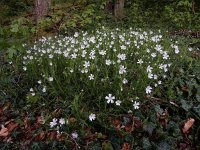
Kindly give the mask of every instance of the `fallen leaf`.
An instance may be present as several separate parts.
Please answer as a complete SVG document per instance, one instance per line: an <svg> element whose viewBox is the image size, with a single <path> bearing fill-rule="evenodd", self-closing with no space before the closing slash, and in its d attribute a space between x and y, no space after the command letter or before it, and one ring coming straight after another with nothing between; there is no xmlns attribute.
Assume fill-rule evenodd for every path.
<svg viewBox="0 0 200 150"><path fill-rule="evenodd" d="M18 127L19 124L15 122L11 122L6 126L7 128L9 133L13 131L14 129Z"/></svg>
<svg viewBox="0 0 200 150"><path fill-rule="evenodd" d="M182 129L183 133L188 133L190 128L191 128L195 121L193 118L189 118L191 119L187 119L189 120L185 123L183 128Z"/></svg>
<svg viewBox="0 0 200 150"><path fill-rule="evenodd" d="M134 126L130 124L125 126L125 131L130 133L131 132L134 130Z"/></svg>
<svg viewBox="0 0 200 150"><path fill-rule="evenodd" d="M167 126L168 118L169 118L169 114L167 109L165 109L166 110L162 113L159 113L158 111L157 115L158 119L161 125L165 127Z"/></svg>
<svg viewBox="0 0 200 150"><path fill-rule="evenodd" d="M76 118L72 117L70 118L69 119L70 124L71 123L75 123L77 121Z"/></svg>
<svg viewBox="0 0 200 150"><path fill-rule="evenodd" d="M2 128L0 131L0 137L4 137L8 136L9 133L7 128L3 127Z"/></svg>
<svg viewBox="0 0 200 150"><path fill-rule="evenodd" d="M119 131L121 128L121 121L119 119L116 119L112 120L112 123L117 131Z"/></svg>
<svg viewBox="0 0 200 150"><path fill-rule="evenodd" d="M52 140L55 139L56 139L57 135L57 132L55 131L50 131L48 134L48 138Z"/></svg>
<svg viewBox="0 0 200 150"><path fill-rule="evenodd" d="M44 139L45 137L45 132L43 131L41 131L35 138L36 141L40 141Z"/></svg>
<svg viewBox="0 0 200 150"><path fill-rule="evenodd" d="M37 116L37 123L42 124L46 123L45 122L45 120L43 116L39 116L38 118Z"/></svg>
<svg viewBox="0 0 200 150"><path fill-rule="evenodd" d="M24 128L27 129L30 123L30 119L27 117L25 117L24 122Z"/></svg>
<svg viewBox="0 0 200 150"><path fill-rule="evenodd" d="M133 117L134 123L134 127L137 129L142 127L142 122L139 118L135 117Z"/></svg>
<svg viewBox="0 0 200 150"><path fill-rule="evenodd" d="M122 149L120 150L131 150L130 144L126 142L124 144L123 142Z"/></svg>

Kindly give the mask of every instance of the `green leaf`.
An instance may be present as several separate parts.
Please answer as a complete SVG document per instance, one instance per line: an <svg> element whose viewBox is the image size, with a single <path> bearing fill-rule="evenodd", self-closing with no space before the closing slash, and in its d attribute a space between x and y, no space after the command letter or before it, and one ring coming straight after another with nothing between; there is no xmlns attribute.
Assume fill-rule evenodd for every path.
<svg viewBox="0 0 200 150"><path fill-rule="evenodd" d="M96 141L92 142L93 143L89 144L88 150L102 150L101 146L99 142L94 142Z"/></svg>
<svg viewBox="0 0 200 150"><path fill-rule="evenodd" d="M13 24L15 25L11 25L11 32L17 33L19 31L19 27L18 24Z"/></svg>
<svg viewBox="0 0 200 150"><path fill-rule="evenodd" d="M198 115L200 118L200 105L198 105L198 106L193 108L194 110Z"/></svg>
<svg viewBox="0 0 200 150"><path fill-rule="evenodd" d="M187 111L192 108L192 103L191 102L187 102L187 101L182 99L181 102L182 105L180 106Z"/></svg>
<svg viewBox="0 0 200 150"><path fill-rule="evenodd" d="M14 46L9 48L8 47L7 54L8 52L8 56L11 60L13 57L13 56L17 54L17 51Z"/></svg>
<svg viewBox="0 0 200 150"><path fill-rule="evenodd" d="M149 140L149 138L143 138L142 141L143 145L143 149L147 150L151 148L151 144Z"/></svg>
<svg viewBox="0 0 200 150"><path fill-rule="evenodd" d="M103 150L114 150L112 145L111 142L105 142L102 144Z"/></svg>
<svg viewBox="0 0 200 150"><path fill-rule="evenodd" d="M166 142L162 142L158 144L157 149L158 150L171 150L173 148Z"/></svg>
<svg viewBox="0 0 200 150"><path fill-rule="evenodd" d="M145 131L149 133L151 136L153 131L156 127L156 125L151 122L147 122L149 123L144 124L143 128L144 130Z"/></svg>

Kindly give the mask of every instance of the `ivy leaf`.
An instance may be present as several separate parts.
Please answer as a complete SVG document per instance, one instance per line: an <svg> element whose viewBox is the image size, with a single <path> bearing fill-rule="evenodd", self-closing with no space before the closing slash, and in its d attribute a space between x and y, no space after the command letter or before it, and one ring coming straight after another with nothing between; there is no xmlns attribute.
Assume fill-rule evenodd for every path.
<svg viewBox="0 0 200 150"><path fill-rule="evenodd" d="M143 145L143 149L146 149L147 150L151 148L151 144L149 140L149 138L143 138L142 141Z"/></svg>
<svg viewBox="0 0 200 150"><path fill-rule="evenodd" d="M200 105L198 105L198 106L193 108L194 110L198 115L200 118Z"/></svg>
<svg viewBox="0 0 200 150"><path fill-rule="evenodd" d="M149 133L149 135L152 135L153 130L156 128L156 125L151 122L146 123L148 124L144 124L143 128L144 130L145 131Z"/></svg>
<svg viewBox="0 0 200 150"><path fill-rule="evenodd" d="M173 148L166 142L162 142L158 144L157 149L158 150L171 150Z"/></svg>
<svg viewBox="0 0 200 150"><path fill-rule="evenodd" d="M8 52L8 56L11 60L13 57L13 56L17 54L17 49L16 51L15 47L10 47L9 49L8 47L7 54Z"/></svg>
<svg viewBox="0 0 200 150"><path fill-rule="evenodd" d="M183 105L181 105L183 109L185 109L187 111L192 108L192 103L190 101L190 103L185 100L181 100L181 104Z"/></svg>

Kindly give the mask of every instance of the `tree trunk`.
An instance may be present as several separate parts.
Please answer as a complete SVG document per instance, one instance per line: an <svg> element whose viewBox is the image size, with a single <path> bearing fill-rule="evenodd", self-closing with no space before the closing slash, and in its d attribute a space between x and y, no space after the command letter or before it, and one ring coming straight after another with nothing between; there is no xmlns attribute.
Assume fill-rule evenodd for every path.
<svg viewBox="0 0 200 150"><path fill-rule="evenodd" d="M124 15L124 11L123 13L124 7L124 0L115 0L114 11L114 15L116 18L117 19L122 19Z"/></svg>
<svg viewBox="0 0 200 150"><path fill-rule="evenodd" d="M37 23L43 16L47 14L49 7L50 9L51 4L51 0L35 0L35 18Z"/></svg>

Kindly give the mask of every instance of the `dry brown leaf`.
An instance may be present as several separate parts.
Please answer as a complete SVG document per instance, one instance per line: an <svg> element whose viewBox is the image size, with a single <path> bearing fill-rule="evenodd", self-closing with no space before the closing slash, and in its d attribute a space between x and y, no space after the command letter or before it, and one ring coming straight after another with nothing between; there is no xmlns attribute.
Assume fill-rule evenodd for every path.
<svg viewBox="0 0 200 150"><path fill-rule="evenodd" d="M14 119L10 119L9 121L5 122L4 126L5 124L5 126L9 124L9 123L14 121Z"/></svg>
<svg viewBox="0 0 200 150"><path fill-rule="evenodd" d="M190 128L191 128L195 121L193 118L189 118L191 119L187 119L189 120L185 123L183 128L182 129L183 133L188 133Z"/></svg>
<svg viewBox="0 0 200 150"><path fill-rule="evenodd" d="M116 119L112 120L112 122L113 126L114 124L115 129L119 131L120 129L121 131L121 121L119 119Z"/></svg>
<svg viewBox="0 0 200 150"><path fill-rule="evenodd" d="M15 122L10 122L7 126L8 132L10 133L11 132L16 128L17 128L19 124Z"/></svg>
<svg viewBox="0 0 200 150"><path fill-rule="evenodd" d="M70 118L69 119L70 124L71 123L75 123L77 121L76 118L72 117Z"/></svg>
<svg viewBox="0 0 200 150"><path fill-rule="evenodd" d="M142 122L139 118L135 117L133 117L134 123L134 127L137 129L142 127Z"/></svg>
<svg viewBox="0 0 200 150"><path fill-rule="evenodd" d="M169 114L167 109L164 109L166 110L162 113L159 113L158 111L157 116L161 125L165 127L167 126L167 125Z"/></svg>
<svg viewBox="0 0 200 150"><path fill-rule="evenodd" d="M29 125L30 121L31 120L27 117L25 117L24 122L24 128L27 129Z"/></svg>
<svg viewBox="0 0 200 150"><path fill-rule="evenodd" d="M126 132L130 132L129 133L133 131L134 130L134 126L130 124L128 125L126 125L125 128Z"/></svg>
<svg viewBox="0 0 200 150"><path fill-rule="evenodd" d="M55 131L50 131L48 134L48 138L52 140L55 139L56 139L57 135L57 132Z"/></svg>
<svg viewBox="0 0 200 150"><path fill-rule="evenodd" d="M122 148L122 150L131 150L131 148L130 144L126 142L127 143L123 143Z"/></svg>
<svg viewBox="0 0 200 150"><path fill-rule="evenodd" d="M41 131L35 138L36 141L40 141L44 139L45 137L45 132L43 131Z"/></svg>
<svg viewBox="0 0 200 150"><path fill-rule="evenodd" d="M39 116L38 118L37 116L37 123L42 124L46 123L45 122L45 120L43 116Z"/></svg>
<svg viewBox="0 0 200 150"><path fill-rule="evenodd" d="M7 128L3 127L2 128L0 131L0 137L4 137L8 136L9 133Z"/></svg>

